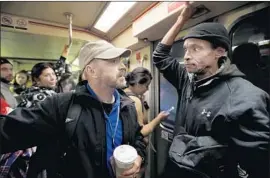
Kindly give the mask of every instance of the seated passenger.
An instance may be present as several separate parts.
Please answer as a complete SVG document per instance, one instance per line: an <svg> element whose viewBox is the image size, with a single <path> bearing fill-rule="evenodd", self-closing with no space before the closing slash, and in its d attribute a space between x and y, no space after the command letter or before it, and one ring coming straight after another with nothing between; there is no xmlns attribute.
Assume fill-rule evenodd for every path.
<svg viewBox="0 0 270 178"><path fill-rule="evenodd" d="M269 86L269 78L268 80L264 77L263 70L261 69L259 64L261 56L259 47L256 44L252 43L245 43L236 47L233 52L232 59L232 63L236 65L240 71L244 73L246 75L246 79L250 81L251 83L265 91L268 92Z"/></svg>

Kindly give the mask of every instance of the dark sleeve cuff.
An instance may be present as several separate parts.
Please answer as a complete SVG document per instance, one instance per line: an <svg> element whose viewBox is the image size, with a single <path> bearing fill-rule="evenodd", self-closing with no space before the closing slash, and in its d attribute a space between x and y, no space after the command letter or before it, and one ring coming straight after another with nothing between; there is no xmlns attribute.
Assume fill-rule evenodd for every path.
<svg viewBox="0 0 270 178"><path fill-rule="evenodd" d="M172 46L173 45L167 45L160 42L159 42L155 50L159 52L166 53L170 53Z"/></svg>

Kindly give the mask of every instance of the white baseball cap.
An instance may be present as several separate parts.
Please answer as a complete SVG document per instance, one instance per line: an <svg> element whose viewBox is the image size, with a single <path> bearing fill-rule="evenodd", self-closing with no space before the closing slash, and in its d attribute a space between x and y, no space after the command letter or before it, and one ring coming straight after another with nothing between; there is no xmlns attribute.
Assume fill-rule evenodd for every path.
<svg viewBox="0 0 270 178"><path fill-rule="evenodd" d="M89 42L84 45L81 49L79 53L78 60L79 58L79 65L81 69L84 69L86 65L90 63L93 59L104 59L104 60L108 59L113 59L119 57L128 57L131 55L132 51L129 49L121 48L117 48L110 43L104 40L100 40L100 41L93 42Z"/></svg>

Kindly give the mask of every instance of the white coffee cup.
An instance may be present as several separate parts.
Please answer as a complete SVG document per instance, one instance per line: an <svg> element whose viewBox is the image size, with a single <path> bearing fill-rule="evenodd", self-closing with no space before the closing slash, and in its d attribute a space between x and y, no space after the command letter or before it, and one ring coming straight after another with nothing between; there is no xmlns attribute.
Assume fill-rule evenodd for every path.
<svg viewBox="0 0 270 178"><path fill-rule="evenodd" d="M119 145L114 151L113 155L115 162L115 168L116 178L121 175L124 171L129 169L132 168L134 163L138 156L137 152L135 148L129 145Z"/></svg>

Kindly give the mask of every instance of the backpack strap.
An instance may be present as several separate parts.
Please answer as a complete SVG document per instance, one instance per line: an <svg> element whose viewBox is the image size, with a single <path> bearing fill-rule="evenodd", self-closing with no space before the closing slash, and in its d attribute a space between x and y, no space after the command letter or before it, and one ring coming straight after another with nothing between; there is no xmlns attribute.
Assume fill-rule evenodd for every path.
<svg viewBox="0 0 270 178"><path fill-rule="evenodd" d="M75 131L79 118L79 117L81 113L82 108L79 104L72 102L70 106L69 107L68 113L65 121L65 132L67 135L67 141L68 145L69 145L71 141Z"/></svg>
<svg viewBox="0 0 270 178"><path fill-rule="evenodd" d="M72 143L72 138L74 134L79 118L82 108L80 105L75 102L74 101L74 94L72 94L70 102L68 107L68 111L65 120L65 135L65 139L59 142L52 142L53 146L49 145L39 146L36 153L35 152L34 157L31 158L27 178L37 178L35 177L45 178L50 177L51 174L54 177L58 177L58 171L62 169L61 164L69 148L71 147Z"/></svg>
<svg viewBox="0 0 270 178"><path fill-rule="evenodd" d="M71 101L65 121L65 138L64 143L60 144L61 153L60 158L58 164L58 166L56 166L56 172L48 173L53 176L51 177L60 178L65 177L64 174L66 167L65 168L66 162L66 158L65 158L69 151L70 150L72 149L73 143L72 138L75 132L75 130L77 126L82 109L82 108L79 103L74 102L74 96L73 94Z"/></svg>

